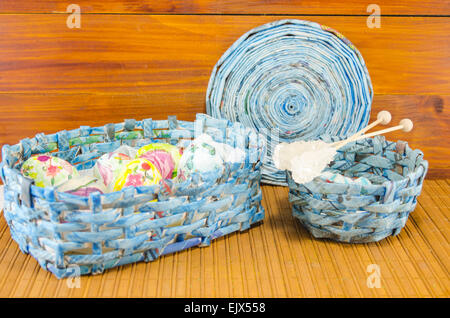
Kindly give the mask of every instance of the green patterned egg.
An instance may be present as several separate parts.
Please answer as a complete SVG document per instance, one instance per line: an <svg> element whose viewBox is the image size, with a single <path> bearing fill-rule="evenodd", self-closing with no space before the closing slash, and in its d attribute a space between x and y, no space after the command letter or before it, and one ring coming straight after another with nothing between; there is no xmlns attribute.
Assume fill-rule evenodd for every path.
<svg viewBox="0 0 450 318"><path fill-rule="evenodd" d="M216 144L209 135L204 134L195 139L184 151L181 157L179 167L178 178L181 180L185 180L191 176L195 172L206 172L218 169L220 170L224 168L224 162L221 156L220 151Z"/></svg>
<svg viewBox="0 0 450 318"><path fill-rule="evenodd" d="M31 157L22 164L21 173L25 176L34 180L36 186L43 187L53 186L56 187L69 180L79 175L77 169L68 162L59 158L47 155L37 155Z"/></svg>

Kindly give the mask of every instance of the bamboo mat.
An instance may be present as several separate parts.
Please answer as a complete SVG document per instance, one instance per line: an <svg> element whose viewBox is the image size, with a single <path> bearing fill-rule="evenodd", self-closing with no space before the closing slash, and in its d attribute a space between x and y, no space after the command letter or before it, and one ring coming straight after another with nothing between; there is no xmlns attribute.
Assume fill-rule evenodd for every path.
<svg viewBox="0 0 450 318"><path fill-rule="evenodd" d="M193 249L162 257L154 262L133 264L110 270L102 275L81 277L78 287L74 281L58 280L42 269L32 257L21 253L16 243L12 241L4 217L0 216L0 297L231 297L445 297L449 297L449 253L448 243L449 227L448 218L450 202L450 180L426 180L416 209L411 215L405 227L400 234L377 243L358 245L340 244L329 241L313 239L291 214L286 188L263 186L263 204L266 209L266 218L262 224L242 233L235 233L215 241L209 247ZM376 273L370 267L371 263L379 267L379 288L369 288L368 281L375 282L372 275Z"/></svg>

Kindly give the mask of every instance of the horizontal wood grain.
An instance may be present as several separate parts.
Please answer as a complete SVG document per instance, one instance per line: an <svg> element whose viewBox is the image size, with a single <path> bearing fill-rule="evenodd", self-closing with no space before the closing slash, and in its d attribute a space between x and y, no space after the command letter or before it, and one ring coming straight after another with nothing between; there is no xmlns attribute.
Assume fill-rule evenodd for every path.
<svg viewBox="0 0 450 318"><path fill-rule="evenodd" d="M375 3L380 6L381 14L400 15L437 15L450 14L450 5L449 1L433 0L380 0L376 1L370 0L271 0L249 0L245 1L239 0L216 1L200 0L145 0L115 0L111 1L93 0L76 0L83 13L155 13L178 14L305 14L329 14L333 15L340 14L368 14L367 9L368 5ZM70 2L64 1L36 0L2 0L0 4L0 12L38 12L42 13L65 12Z"/></svg>
<svg viewBox="0 0 450 318"><path fill-rule="evenodd" d="M283 17L257 16L191 16L89 15L83 16L81 29L70 29L66 27L64 15L47 15L43 14L21 15L0 15L0 111L0 144L13 143L41 132L50 133L83 125L98 126L128 118L165 118L170 114L177 114L180 119L193 120L196 112L204 112L206 88L212 68L224 51L241 35L253 27ZM380 29L367 29L364 17L322 17L308 17L308 19L331 26L344 34L359 48L367 63L376 95L372 115L384 108L391 109L395 120L409 116L415 123L415 128L411 134L393 133L386 137L410 141L411 146L423 150L430 163L429 177L450 176L449 141L441 136L449 136L450 75L447 70L450 65L450 18L385 18Z"/></svg>
<svg viewBox="0 0 450 318"><path fill-rule="evenodd" d="M205 112L205 88L201 90L185 92L168 89L164 92L159 92L143 94L26 94L0 94L0 108L2 112L0 119L0 144L14 144L26 137L32 137L39 132L52 133L65 129L75 129L82 125L88 125L92 127L100 126L112 122L120 122L127 118L141 119L145 118L166 119L168 115L175 115L182 120L194 120L196 112ZM430 164L429 177L435 177L450 176L450 141L443 136L450 136L450 95L434 95L428 96L406 95L375 95L371 113L373 121L379 111L385 109L389 110L393 116L393 124L398 122L403 118L409 118L413 120L415 127L410 133L396 132L385 134L389 140L407 140L412 148L421 148Z"/></svg>
<svg viewBox="0 0 450 318"><path fill-rule="evenodd" d="M248 30L261 24L283 18L270 16L198 16L88 15L81 17L81 29L69 29L66 25L66 16L41 14L23 15L0 15L0 93L52 93L121 92L141 94L160 93L168 91L185 92L205 90L212 68L228 47ZM410 17L390 17L382 19L381 29L368 29L365 17L314 16L307 19L327 25L341 32L359 48L367 64L376 94L450 94L450 57L450 18Z"/></svg>
<svg viewBox="0 0 450 318"><path fill-rule="evenodd" d="M40 267L35 259L22 253L11 237L4 217L0 215L0 297L186 297L190 298L217 297L227 298L244 297L248 298L295 297L411 297L446 298L450 297L448 245L449 225L446 215L450 202L448 194L450 180L425 180L415 211L411 213L405 227L397 236L385 239L377 243L361 244L350 244L314 239L292 214L288 198L288 190L284 187L262 186L263 204L267 214L262 224L244 232L236 232L216 240L209 247L195 248L162 257L152 262L132 264L108 270L101 275L81 277L79 288L68 288L68 279L58 280ZM371 272L367 270L370 264L378 264L381 276L380 288L368 288L367 280Z"/></svg>
<svg viewBox="0 0 450 318"><path fill-rule="evenodd" d="M412 148L417 148L423 151L425 159L429 161L429 168L428 177L436 178L445 177L450 177L450 141L447 136L450 136L450 95L441 96L435 95L429 96L387 95L379 95L375 96L371 114L371 121L374 121L378 112L385 109L390 111L392 115L392 121L390 126L396 125L402 118L410 118L414 124L413 130L408 133L396 131L384 135L389 140L402 140L407 141ZM373 131L383 128L377 127Z"/></svg>

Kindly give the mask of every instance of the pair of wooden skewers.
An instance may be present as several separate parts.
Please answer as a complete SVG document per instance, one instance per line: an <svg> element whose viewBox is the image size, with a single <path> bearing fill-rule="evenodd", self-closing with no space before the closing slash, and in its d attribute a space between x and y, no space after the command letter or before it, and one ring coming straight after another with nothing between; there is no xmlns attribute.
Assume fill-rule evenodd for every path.
<svg viewBox="0 0 450 318"><path fill-rule="evenodd" d="M392 117L389 111L384 110L377 113L377 120L376 120L347 139L332 143L331 146L338 149L351 142L354 141L383 134L397 130L402 130L407 133L413 129L413 122L409 119L402 119L399 123L399 125L388 128L367 134L363 134L367 131L379 124L384 125L388 125L391 121Z"/></svg>
<svg viewBox="0 0 450 318"><path fill-rule="evenodd" d="M321 140L309 141L298 141L291 143L281 143L275 146L272 158L276 168L282 170L288 170L292 172L292 176L295 182L300 183L305 183L310 181L319 176L329 163L333 161L337 150L350 142L402 129L405 133L411 131L413 127L413 122L409 119L401 119L399 125L374 132L366 134L364 133L379 124L386 125L390 123L392 118L390 113L385 110L378 113L376 120L347 139L331 143L327 143Z"/></svg>

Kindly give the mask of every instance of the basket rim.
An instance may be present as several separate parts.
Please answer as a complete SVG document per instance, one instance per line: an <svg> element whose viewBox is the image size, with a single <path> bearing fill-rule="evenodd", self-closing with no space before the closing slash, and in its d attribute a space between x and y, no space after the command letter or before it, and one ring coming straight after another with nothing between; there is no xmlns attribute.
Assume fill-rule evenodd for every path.
<svg viewBox="0 0 450 318"><path fill-rule="evenodd" d="M414 170L409 170L406 175L400 175L401 178L394 180L387 180L382 183L375 183L370 180L367 180L371 183L368 185L362 185L354 183L350 184L339 182L328 182L319 176L318 176L311 181L304 184L306 186L309 184L327 184L346 185L350 187L354 187L357 186L361 187L368 186L383 187L384 188L393 183L396 184L407 181L407 179L411 180L411 176L419 175L423 179L427 172L428 168L428 161L422 157L418 163L417 161ZM396 144L400 142L405 144L405 153L407 149L411 151L415 150L411 148L408 143L401 140L394 141L390 141L386 140L384 136L377 136L364 139L367 144L367 140L371 140L380 139L384 142L388 142ZM288 182L289 189L291 186L291 182L297 186L297 187L303 185L298 183L292 178L292 174L289 170L285 170L287 178L290 182ZM357 144L359 142L353 142L342 148L345 149ZM327 171L336 172L337 174L344 175L338 171L340 170L328 170L327 168L323 172ZM321 136L320 139L324 138L328 138L328 136ZM419 151L419 149L414 149Z"/></svg>
<svg viewBox="0 0 450 318"><path fill-rule="evenodd" d="M21 139L18 143L13 145L5 144L2 147L2 159L0 163L0 176L5 186L7 183L4 170L8 170L8 174L12 174L19 178L26 180L30 183L30 191L37 192L52 193L82 200L88 200L93 195L100 195L100 198L113 196L124 191L129 191L130 188L143 193L153 190L157 190L153 193L156 195L174 187L179 188L183 188L188 187L196 180L206 181L213 184L222 178L232 173L238 173L250 167L258 169L262 164L266 148L263 135L245 126L238 122L232 122L227 119L218 119L202 113L197 113L195 120L191 121L181 120L177 120L175 116L168 116L168 119L158 120L154 120L151 118L146 118L139 121L132 119L126 119L122 122L113 124L115 128L115 133L123 131L138 131L143 130L143 123L150 120L159 124L168 123L168 130L170 130L170 123L180 124L184 127L177 127L174 129L182 129L188 131L191 125L195 132L195 123L202 120L209 120L213 122L221 123L224 128L239 128L244 129L246 136L253 134L257 137L258 157L254 163L239 162L241 163L224 162L224 169L217 169L206 172L195 172L188 178L181 182L175 182L172 180L163 180L159 184L144 186L128 186L118 191L103 193L93 193L85 197L56 190L58 187L40 187L36 186L31 178L22 175L17 167L10 167L6 161L9 152L12 147L19 147L20 151L20 156L23 157L23 142L35 140L38 144L40 138L47 138L58 143L58 134L62 132L69 134L75 134L82 130L92 132L82 137L87 137L93 135L100 135L104 134L103 130L108 124L103 126L93 127L82 125L78 128L70 130L62 130L51 134L38 133L34 137ZM42 154L47 154L51 155L54 152L64 151L57 148L59 151L50 151L30 154L27 159L35 155ZM129 130L125 126L130 122L134 123L133 129ZM123 139L120 140L119 146L123 144ZM159 139L157 138L147 137L150 139ZM246 152L246 159L248 156L248 152ZM103 141L102 143L106 143L109 141Z"/></svg>

